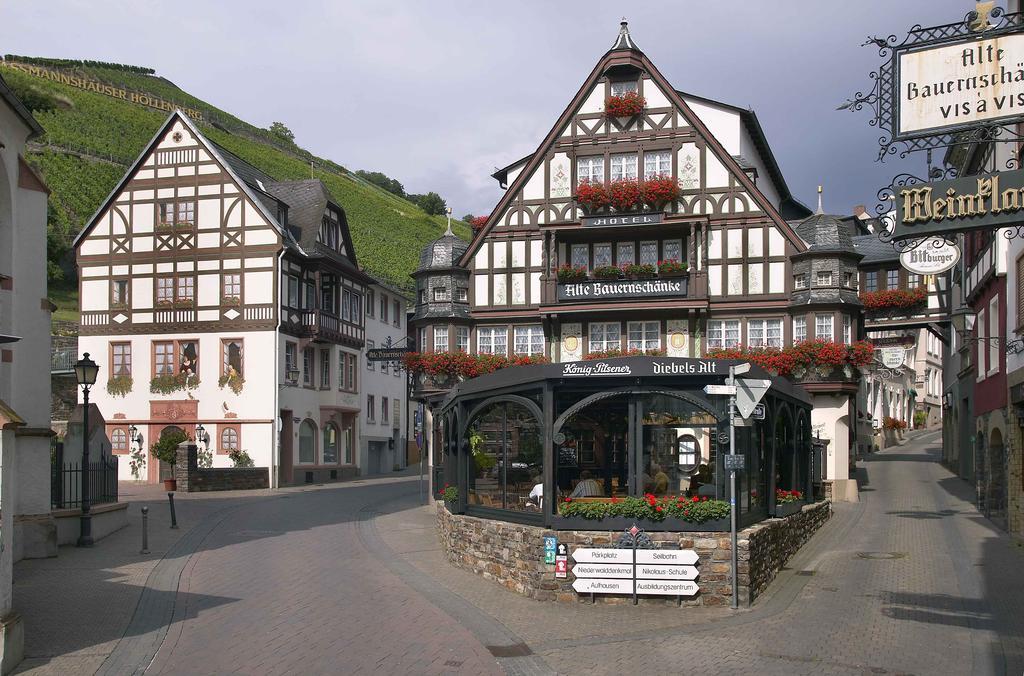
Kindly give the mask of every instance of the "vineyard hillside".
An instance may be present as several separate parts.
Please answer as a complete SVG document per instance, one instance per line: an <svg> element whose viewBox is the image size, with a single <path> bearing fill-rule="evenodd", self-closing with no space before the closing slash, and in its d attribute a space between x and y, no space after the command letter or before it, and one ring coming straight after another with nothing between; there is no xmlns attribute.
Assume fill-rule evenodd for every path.
<svg viewBox="0 0 1024 676"><path fill-rule="evenodd" d="M70 243L169 114L125 100L59 83L12 68L0 61L0 74L26 103L46 132L30 144L28 161L40 171L51 190L49 210L51 287L61 291L59 305L75 302L73 270L67 265ZM60 65L60 72L159 98L202 113L198 126L211 140L278 180L308 179L311 173L324 182L337 202L345 209L360 264L369 272L408 290L419 252L426 243L444 233L445 217L428 215L415 204L370 183L335 162L315 156L295 144L244 121L193 96L160 77L121 66L72 63ZM452 223L457 235L470 238L470 228L459 220ZM68 319L70 308L63 307L62 318ZM65 261L63 272L56 262Z"/></svg>

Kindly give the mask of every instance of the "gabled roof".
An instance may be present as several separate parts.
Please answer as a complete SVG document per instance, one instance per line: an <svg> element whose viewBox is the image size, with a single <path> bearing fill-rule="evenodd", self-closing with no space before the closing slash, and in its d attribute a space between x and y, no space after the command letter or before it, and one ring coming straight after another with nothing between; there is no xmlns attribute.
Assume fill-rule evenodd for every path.
<svg viewBox="0 0 1024 676"><path fill-rule="evenodd" d="M860 263L863 265L898 261L899 255L893 245L889 243L881 241L876 234L854 236L852 240L856 250L864 256Z"/></svg>
<svg viewBox="0 0 1024 676"><path fill-rule="evenodd" d="M146 158L153 150L156 144L167 132L176 121L181 121L224 169L283 239L287 243L291 238L277 218L275 214L271 213L266 203L255 194L247 182L241 179L232 166L224 157L217 146L206 139L189 118L189 117L176 108L154 135L108 196L103 201L74 240L73 245L76 249L87 234L93 227L97 219L106 211L136 173Z"/></svg>
<svg viewBox="0 0 1024 676"><path fill-rule="evenodd" d="M0 75L0 98L7 102L19 118L23 121L30 131L28 138L31 139L44 133L44 130L21 100L17 97Z"/></svg>
<svg viewBox="0 0 1024 676"><path fill-rule="evenodd" d="M560 131L583 102L592 87L613 62L621 63L623 59L635 60L640 68L646 71L656 85L660 87L672 104L676 106L698 134L706 140L708 148L714 153L783 234L799 252L805 250L806 246L776 208L756 187L747 175L698 116L689 107L680 93L672 87L649 58L637 49L631 48L625 56L622 49L611 49L599 60L522 170L500 199L490 214L486 223L476 234L469 247L458 262L465 266L480 244L491 231L508 206L539 166L544 157L544 151L554 143Z"/></svg>
<svg viewBox="0 0 1024 676"><path fill-rule="evenodd" d="M299 245L307 255L315 255L327 252L334 259L347 263L346 267L358 271L358 265L345 211L341 206L334 202L325 184L319 179L305 179L294 181L271 182L265 185L268 193L288 206L288 228L290 233L294 233L293 226L299 229ZM318 241L320 230L325 211L330 207L338 212L346 256L328 249Z"/></svg>

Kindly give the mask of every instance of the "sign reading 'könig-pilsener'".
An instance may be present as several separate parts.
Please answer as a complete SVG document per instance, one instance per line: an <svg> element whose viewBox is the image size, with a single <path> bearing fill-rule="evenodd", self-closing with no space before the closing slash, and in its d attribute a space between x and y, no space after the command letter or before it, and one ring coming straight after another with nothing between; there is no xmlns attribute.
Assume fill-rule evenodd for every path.
<svg viewBox="0 0 1024 676"><path fill-rule="evenodd" d="M592 281L559 283L557 293L559 301L570 300L576 301L621 298L632 298L678 296L687 296L688 279L683 277L665 279Z"/></svg>
<svg viewBox="0 0 1024 676"><path fill-rule="evenodd" d="M896 217L892 233L893 241L998 227L1019 222L1024 212L1024 169L987 175L967 177L903 187L894 191Z"/></svg>

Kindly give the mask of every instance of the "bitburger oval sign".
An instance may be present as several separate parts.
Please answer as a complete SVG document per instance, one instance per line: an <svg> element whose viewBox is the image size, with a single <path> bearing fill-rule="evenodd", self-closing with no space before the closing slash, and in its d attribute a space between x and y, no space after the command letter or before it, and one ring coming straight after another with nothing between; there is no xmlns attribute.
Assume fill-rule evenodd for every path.
<svg viewBox="0 0 1024 676"><path fill-rule="evenodd" d="M959 262L961 254L959 247L955 244L951 244L941 239L932 239L912 249L903 252L900 256L901 265L910 272L925 275L939 274L950 269Z"/></svg>

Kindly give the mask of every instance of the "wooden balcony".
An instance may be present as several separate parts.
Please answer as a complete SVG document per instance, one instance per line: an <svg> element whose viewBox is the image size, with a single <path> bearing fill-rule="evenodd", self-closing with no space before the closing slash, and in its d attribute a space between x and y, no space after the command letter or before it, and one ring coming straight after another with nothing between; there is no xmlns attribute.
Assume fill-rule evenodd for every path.
<svg viewBox="0 0 1024 676"><path fill-rule="evenodd" d="M362 347L365 341L365 327L355 325L345 321L336 315L324 310L307 310L302 312L301 323L304 333L316 341L328 342L347 345L354 347Z"/></svg>

